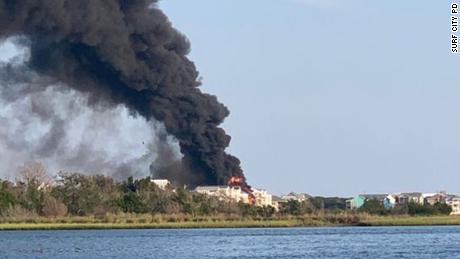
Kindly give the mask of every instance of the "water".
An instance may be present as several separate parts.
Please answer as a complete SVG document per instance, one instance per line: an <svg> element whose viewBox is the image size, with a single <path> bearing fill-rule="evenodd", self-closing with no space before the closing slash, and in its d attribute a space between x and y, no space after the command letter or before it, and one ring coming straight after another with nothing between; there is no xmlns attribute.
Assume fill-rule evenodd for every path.
<svg viewBox="0 0 460 259"><path fill-rule="evenodd" d="M0 257L7 258L146 258L305 258L460 258L460 227L382 227L376 228L354 227L336 227L332 228L293 228L271 229L200 229L178 230L101 230L49 231L10 231L0 232Z"/></svg>

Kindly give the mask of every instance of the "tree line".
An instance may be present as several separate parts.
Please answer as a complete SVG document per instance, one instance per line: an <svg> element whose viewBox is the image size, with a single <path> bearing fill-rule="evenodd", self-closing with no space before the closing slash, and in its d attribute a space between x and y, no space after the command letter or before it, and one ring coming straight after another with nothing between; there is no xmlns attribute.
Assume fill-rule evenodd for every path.
<svg viewBox="0 0 460 259"><path fill-rule="evenodd" d="M163 190L151 181L150 177L139 179L134 179L130 177L124 181L119 182L108 176L98 175L87 175L76 173L59 173L57 179L52 182L45 169L40 163L28 163L19 170L16 182L0 180L0 217L29 216L55 217L70 216L103 216L109 214L125 213L142 214L185 214L195 216L232 215L239 217L256 217L267 218L279 215L288 215L299 216L322 211L333 212L343 212L346 208L346 199L340 198L311 197L304 201L290 200L282 203L278 211L272 206L259 207L227 200L220 199L189 191L183 188L173 188L169 186ZM452 209L445 204L421 205L411 203L388 210L384 208L382 203L375 200L369 200L357 211L371 214L382 215L399 215L403 214L418 215L449 215Z"/></svg>
<svg viewBox="0 0 460 259"><path fill-rule="evenodd" d="M418 215L425 216L444 215L448 215L452 212L452 208L448 205L444 203L438 202L434 204L422 204L411 202L404 204L399 204L392 208L385 208L382 202L374 199L370 199L365 202L362 207L359 208L358 211L376 215L410 215L414 216Z"/></svg>

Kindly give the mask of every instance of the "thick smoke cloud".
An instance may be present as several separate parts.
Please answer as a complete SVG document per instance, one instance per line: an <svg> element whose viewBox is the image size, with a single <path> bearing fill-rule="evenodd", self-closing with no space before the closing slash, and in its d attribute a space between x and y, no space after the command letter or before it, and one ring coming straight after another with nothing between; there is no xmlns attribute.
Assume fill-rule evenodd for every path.
<svg viewBox="0 0 460 259"><path fill-rule="evenodd" d="M155 120L161 122L167 132L177 140L183 157L180 165L172 163L164 169L162 175L173 177L176 182L194 185L199 184L225 184L231 176L244 177L238 159L224 152L231 139L219 126L229 113L228 109L217 101L216 97L202 93L199 89L198 73L194 65L187 57L190 47L186 38L172 27L166 16L158 9L155 0L0 0L0 37L23 36L22 44L30 48L30 58L26 65L28 69L40 75L41 80L51 80L53 87L58 92L69 86L74 90L87 96L88 106L117 107L122 104L134 115L140 115L150 121ZM58 121L54 121L56 128L51 136L61 136L66 133ZM54 111L35 109L45 117L48 113L55 118ZM49 137L50 146L54 145L55 139ZM47 152L46 143L42 152Z"/></svg>
<svg viewBox="0 0 460 259"><path fill-rule="evenodd" d="M164 137L165 131L159 123L147 122L144 118L130 116L126 108L120 105L111 109L101 106L88 106L88 100L87 96L67 87L54 85L51 80L42 78L25 68L23 64L28 58L16 58L5 64L0 64L0 177L14 179L14 174L19 166L28 161L42 161L52 173L60 171L77 171L91 174L100 173L113 176L118 179L124 179L128 176L144 177L150 174L149 166L154 159L156 167L152 172L156 172L160 169L170 165L166 159L158 159L169 153L168 159L174 161L180 158L176 145L171 137Z"/></svg>

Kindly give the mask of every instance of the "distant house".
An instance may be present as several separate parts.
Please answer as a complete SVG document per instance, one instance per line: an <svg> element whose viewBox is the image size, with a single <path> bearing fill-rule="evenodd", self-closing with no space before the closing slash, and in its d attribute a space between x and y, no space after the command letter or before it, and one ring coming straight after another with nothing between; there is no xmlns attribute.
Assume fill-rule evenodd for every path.
<svg viewBox="0 0 460 259"><path fill-rule="evenodd" d="M396 205L396 197L392 195L387 195L384 200L383 203L385 209L393 209Z"/></svg>
<svg viewBox="0 0 460 259"><path fill-rule="evenodd" d="M383 203L384 199L389 195L386 194L361 194L360 196L364 198L366 200L364 201L371 200L376 200Z"/></svg>
<svg viewBox="0 0 460 259"><path fill-rule="evenodd" d="M395 207L396 201L395 197L391 195L387 194L365 194L367 195L362 195L365 199L365 201L372 200L376 200L381 203L384 207L386 209L391 209Z"/></svg>
<svg viewBox="0 0 460 259"><path fill-rule="evenodd" d="M278 196L273 195L272 198L272 204L271 206L275 208L276 211L279 211L280 207L281 209L282 204L286 202L287 201Z"/></svg>
<svg viewBox="0 0 460 259"><path fill-rule="evenodd" d="M249 194L245 192L238 186L200 186L196 187L195 192L208 195L209 196L213 196L218 198L221 200L227 200L237 202L249 203Z"/></svg>
<svg viewBox="0 0 460 259"><path fill-rule="evenodd" d="M412 193L404 193L396 194L395 196L396 200L396 204L400 204L401 205L411 203L411 202L423 205L424 203L424 198L422 193L418 192L414 192Z"/></svg>
<svg viewBox="0 0 460 259"><path fill-rule="evenodd" d="M428 194L423 194L424 198L424 204L428 204L433 205L437 203L445 203L447 196L448 195L444 192L438 192L440 193Z"/></svg>
<svg viewBox="0 0 460 259"><path fill-rule="evenodd" d="M359 195L350 199L346 200L346 205L347 209L351 210L358 209L364 205L365 199L363 196Z"/></svg>
<svg viewBox="0 0 460 259"><path fill-rule="evenodd" d="M395 198L391 195L385 194L362 194L346 201L347 207L347 209L358 209L363 206L366 201L374 200L377 201L382 204L385 208L386 209L390 209L394 207L396 202Z"/></svg>
<svg viewBox="0 0 460 259"><path fill-rule="evenodd" d="M160 188L160 189L165 190L167 186L171 184L169 180L165 179L152 179L151 182L153 183Z"/></svg>
<svg viewBox="0 0 460 259"><path fill-rule="evenodd" d="M450 206L452 209L452 211L450 215L460 215L460 196L452 195L450 195L446 197L446 204Z"/></svg>
<svg viewBox="0 0 460 259"><path fill-rule="evenodd" d="M291 192L285 195L281 196L281 200L282 199L286 201L291 200L295 200L301 202L308 200L311 196L307 194L303 193L298 194L293 192Z"/></svg>

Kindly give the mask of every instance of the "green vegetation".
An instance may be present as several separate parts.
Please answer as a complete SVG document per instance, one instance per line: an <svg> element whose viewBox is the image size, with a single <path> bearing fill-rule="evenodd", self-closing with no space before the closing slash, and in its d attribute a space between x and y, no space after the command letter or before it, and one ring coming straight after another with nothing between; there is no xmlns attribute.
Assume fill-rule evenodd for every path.
<svg viewBox="0 0 460 259"><path fill-rule="evenodd" d="M259 207L216 198L188 191L182 188L173 189L169 187L164 190L160 189L148 178L135 180L131 177L120 183L111 178L100 175L90 176L74 173L60 173L57 181L51 183L40 163L33 163L25 165L19 173L17 182L4 181L0 180L0 229L76 229L109 228L193 228L216 227L284 227L307 226L371 226L394 225L431 225L460 224L460 217L445 216L452 212L449 206L440 203L424 206L410 203L405 206L386 210L380 202L372 200L367 201L358 211L345 211L345 199L335 198L312 197L302 202L291 200L284 203L277 212L272 206Z"/></svg>
<svg viewBox="0 0 460 259"><path fill-rule="evenodd" d="M437 202L433 205L427 204L422 205L414 203L409 203L408 206L408 214L413 215L424 215L428 216L433 215L448 215L452 212L452 208L446 204Z"/></svg>
<svg viewBox="0 0 460 259"><path fill-rule="evenodd" d="M0 181L0 222L20 222L23 218L27 222L37 219L41 222L45 219L67 218L72 219L83 217L99 219L104 218L108 215L144 215L183 215L194 218L205 217L212 218L225 216L227 218L237 219L256 218L270 218L275 215L275 209L271 207L257 207L196 193L180 188L173 189L168 186L164 191L152 183L150 178L136 179L129 177L126 181L118 182L108 176L96 175L91 176L75 173L59 173L57 181L51 182L47 176L41 164L33 163L23 167L18 175L18 182Z"/></svg>
<svg viewBox="0 0 460 259"><path fill-rule="evenodd" d="M186 215L182 214L178 215L126 214L122 213L114 215L110 214L103 217L89 217L71 216L51 218L33 216L35 217L10 218L0 222L0 230L69 229L141 229L172 228L230 228L253 227L307 227L330 226L411 226L434 225L460 225L460 217L452 216L379 216L360 213L358 214L345 213L339 214L309 214L298 217L287 216L267 218L234 218L222 216L205 217Z"/></svg>
<svg viewBox="0 0 460 259"><path fill-rule="evenodd" d="M372 199L366 201L362 207L357 210L360 212L376 215L400 215L423 216L434 216L443 215L447 216L452 212L452 208L446 204L437 202L433 205L427 204L422 205L417 203L411 202L407 204L399 205L395 207L390 209L386 209L382 203L377 200Z"/></svg>

